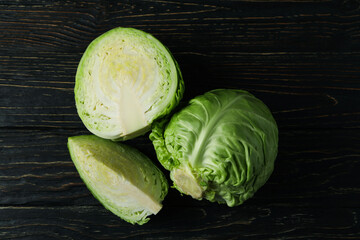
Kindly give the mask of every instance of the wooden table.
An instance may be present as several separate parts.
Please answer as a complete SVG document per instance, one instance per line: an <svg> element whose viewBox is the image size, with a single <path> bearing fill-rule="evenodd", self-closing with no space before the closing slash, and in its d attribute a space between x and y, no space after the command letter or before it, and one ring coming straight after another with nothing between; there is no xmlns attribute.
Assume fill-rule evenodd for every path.
<svg viewBox="0 0 360 240"><path fill-rule="evenodd" d="M217 1L213 0L157 1L86 1L9 0L0 2L0 239L195 239L360 239L360 0L331 1L327 0L273 0ZM67 137L88 133L76 113L73 90L77 65L88 44L101 33L118 26L137 28L151 33L168 46L180 64L186 86L184 102L211 89L222 88L238 88L250 91L269 106L278 122L280 134L279 152L274 172L267 184L251 199L241 206L231 208L206 201L197 201L170 189L162 211L143 226L134 226L123 221L103 208L92 196L79 177L66 149ZM138 148L156 162L155 153L147 135L127 143Z"/></svg>

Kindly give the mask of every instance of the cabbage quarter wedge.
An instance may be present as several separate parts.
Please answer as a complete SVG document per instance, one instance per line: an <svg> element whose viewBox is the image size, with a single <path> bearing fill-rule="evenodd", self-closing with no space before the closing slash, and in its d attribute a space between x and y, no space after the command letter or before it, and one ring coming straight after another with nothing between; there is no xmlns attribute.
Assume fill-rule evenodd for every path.
<svg viewBox="0 0 360 240"><path fill-rule="evenodd" d="M174 186L181 192L190 195L194 198L199 200L203 198L221 203L225 203L229 206L236 206L241 204L252 196L269 178L273 170L278 148L278 130L277 125L271 113L264 103L246 91L223 89L211 91L195 98L190 101L189 105L174 115L168 124L164 120L153 124L153 129L150 136L156 151L158 159L165 168L171 171L170 176L174 182Z"/></svg>
<svg viewBox="0 0 360 240"><path fill-rule="evenodd" d="M169 51L164 45L151 35L142 31L131 28L115 28L96 38L88 47L82 57L77 70L75 89L75 98L78 114L89 131L102 138L114 140L126 140L142 135L148 131L152 122L156 119L166 115L176 106L182 97L184 89L184 83L178 65Z"/></svg>
<svg viewBox="0 0 360 240"><path fill-rule="evenodd" d="M145 223L149 220L148 216L159 212L162 207L161 203L167 194L168 188L167 180L161 171L143 154L137 150L129 146L100 138L93 135L74 136L68 139L68 146L71 157L82 179L88 188L97 199L109 210L116 215L128 222L141 225Z"/></svg>

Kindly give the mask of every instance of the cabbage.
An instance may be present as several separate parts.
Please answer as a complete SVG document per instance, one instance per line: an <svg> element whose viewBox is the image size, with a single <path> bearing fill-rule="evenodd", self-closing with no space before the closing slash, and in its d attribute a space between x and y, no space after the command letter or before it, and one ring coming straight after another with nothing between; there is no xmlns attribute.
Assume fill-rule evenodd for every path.
<svg viewBox="0 0 360 240"><path fill-rule="evenodd" d="M225 203L229 206L236 206L241 204L252 196L269 178L273 170L278 147L278 131L276 123L269 109L258 99L246 91L221 89L211 91L195 98L184 108L173 116L169 122L165 119L155 122L150 136L160 163L167 169L171 171L170 176L176 188L181 192L199 200L204 198L214 202Z"/></svg>
<svg viewBox="0 0 360 240"><path fill-rule="evenodd" d="M115 28L95 39L88 47L82 57L77 70L75 88L75 98L78 114L89 131L102 138L116 140L124 140L136 137L145 133L150 129L150 125L154 120L166 115L176 106L182 97L184 89L184 84L179 67L168 49L150 34L131 28Z"/></svg>
<svg viewBox="0 0 360 240"><path fill-rule="evenodd" d="M68 141L68 146L71 157L81 177L90 191L105 207L116 215L128 222L141 225L145 223L149 220L148 216L152 214L157 214L162 207L161 203L168 191L168 184L164 175L147 157L137 150L131 147L108 140L102 139L93 135L69 137Z"/></svg>

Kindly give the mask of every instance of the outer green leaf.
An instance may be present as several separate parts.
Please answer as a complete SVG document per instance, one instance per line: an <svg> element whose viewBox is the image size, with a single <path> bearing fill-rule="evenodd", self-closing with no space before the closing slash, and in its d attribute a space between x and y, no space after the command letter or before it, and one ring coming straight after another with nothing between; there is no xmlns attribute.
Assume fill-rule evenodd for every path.
<svg viewBox="0 0 360 240"><path fill-rule="evenodd" d="M167 194L168 188L167 180L161 171L143 154L132 147L120 144L91 135L86 136L77 136L68 138L68 146L71 157L81 177L90 191L105 207L116 215L128 222L142 225L149 220L148 216L159 212L162 207L161 203Z"/></svg>
<svg viewBox="0 0 360 240"><path fill-rule="evenodd" d="M150 138L153 142L158 158L163 166L171 172L171 177L174 182L174 186L180 191L197 199L205 198L211 201L215 201L232 206L239 205L252 196L268 179L273 171L278 145L278 129L270 111L261 101L246 91L220 89L209 92L190 101L189 105L173 116L169 123L161 122L154 124Z"/></svg>
<svg viewBox="0 0 360 240"><path fill-rule="evenodd" d="M151 35L142 31L131 28L115 28L96 38L88 47L82 57L77 70L75 89L75 97L78 114L89 131L103 138L115 140L126 140L146 133L150 128L151 123L155 120L168 114L178 103L182 97L184 90L184 84L179 67L169 50L155 38Z"/></svg>

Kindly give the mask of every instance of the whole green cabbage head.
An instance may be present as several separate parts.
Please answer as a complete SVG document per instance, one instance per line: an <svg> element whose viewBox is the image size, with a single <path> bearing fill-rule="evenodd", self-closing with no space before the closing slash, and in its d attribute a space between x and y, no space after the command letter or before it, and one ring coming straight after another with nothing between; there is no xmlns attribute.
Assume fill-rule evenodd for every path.
<svg viewBox="0 0 360 240"><path fill-rule="evenodd" d="M165 168L171 171L170 176L176 188L181 192L199 200L203 198L220 203L225 203L229 206L236 206L241 204L252 196L268 179L273 171L275 159L277 155L278 143L278 130L277 125L270 111L264 103L246 91L225 89L217 89L192 99L187 106L173 116L169 122L165 119L154 124L150 136L156 151L158 159Z"/></svg>

